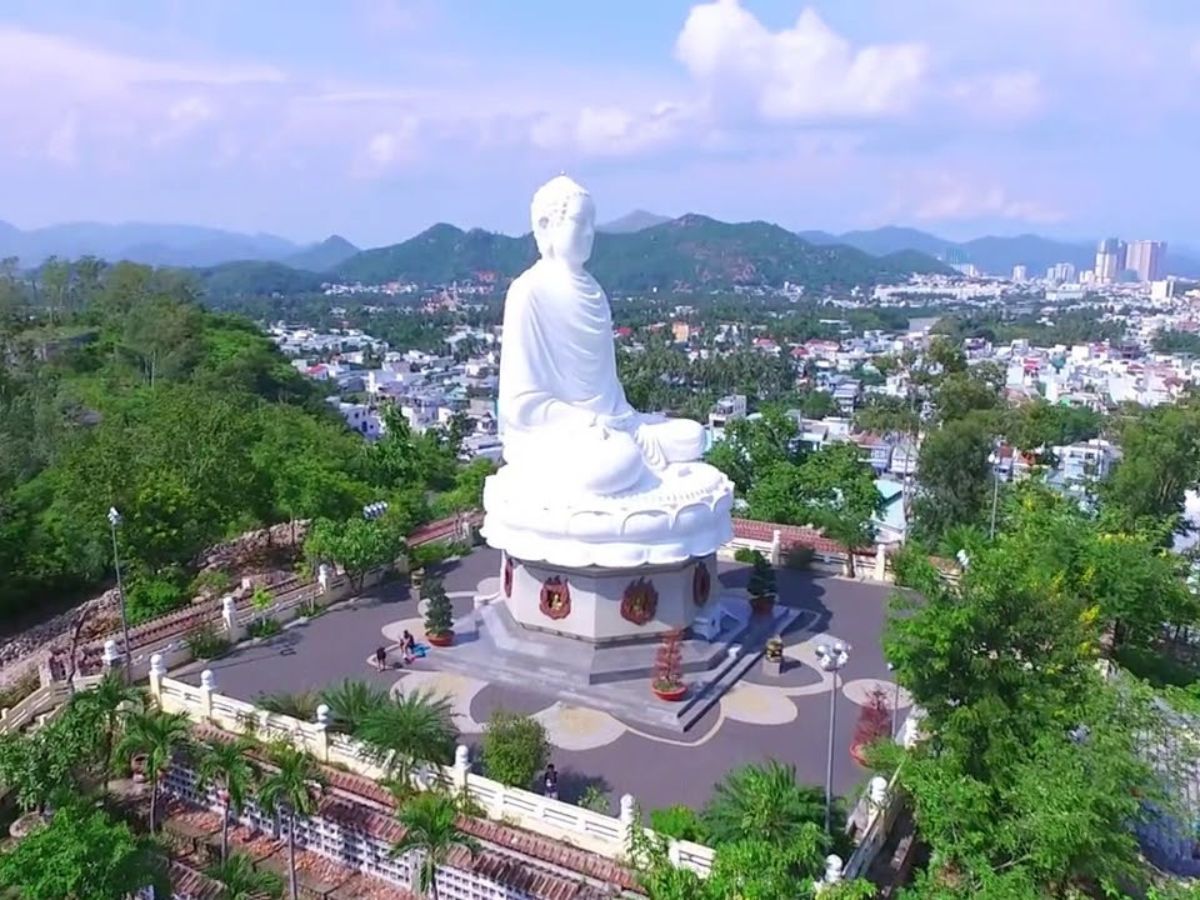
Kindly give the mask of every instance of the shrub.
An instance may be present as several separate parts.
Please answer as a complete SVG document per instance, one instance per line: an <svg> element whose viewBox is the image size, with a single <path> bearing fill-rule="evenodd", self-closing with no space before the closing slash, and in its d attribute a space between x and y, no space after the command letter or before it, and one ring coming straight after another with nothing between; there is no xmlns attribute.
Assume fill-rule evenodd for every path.
<svg viewBox="0 0 1200 900"><path fill-rule="evenodd" d="M270 617L262 619L256 620L247 626L247 633L252 638L265 638L273 636L281 632L283 626L276 620Z"/></svg>
<svg viewBox="0 0 1200 900"><path fill-rule="evenodd" d="M587 785L576 805L593 812L606 815L610 814L610 802L607 790L594 783Z"/></svg>
<svg viewBox="0 0 1200 900"><path fill-rule="evenodd" d="M680 646L681 632L677 630L672 630L664 635L656 652L655 663L654 688L661 691L674 691L683 686L682 671L682 654Z"/></svg>
<svg viewBox="0 0 1200 900"><path fill-rule="evenodd" d="M228 590L233 585L233 576L225 570L214 569L202 571L192 579L187 592L193 596L200 594L218 595Z"/></svg>
<svg viewBox="0 0 1200 900"><path fill-rule="evenodd" d="M769 561L759 551L753 551L754 555L752 562L753 567L748 584L748 591L751 597L765 599L769 598L774 599L776 592L776 583L775 572Z"/></svg>
<svg viewBox="0 0 1200 900"><path fill-rule="evenodd" d="M37 690L40 685L40 678L36 668L31 668L10 684L0 689L0 709L11 708Z"/></svg>
<svg viewBox="0 0 1200 900"><path fill-rule="evenodd" d="M283 692L269 693L260 693L253 700L254 705L264 710L306 721L315 720L316 710L320 702L318 695L313 691L294 693Z"/></svg>
<svg viewBox="0 0 1200 900"><path fill-rule="evenodd" d="M264 585L257 585L254 590L251 596L251 605L260 617L265 617L274 604L274 596Z"/></svg>
<svg viewBox="0 0 1200 900"><path fill-rule="evenodd" d="M216 633L212 627L205 625L194 629L185 636L185 642L193 657L197 659L215 659L228 651L231 645L230 641L222 635Z"/></svg>
<svg viewBox="0 0 1200 900"><path fill-rule="evenodd" d="M177 609L187 602L187 597L178 580L170 575L157 574L137 577L126 591L127 614L130 625L144 622Z"/></svg>
<svg viewBox="0 0 1200 900"><path fill-rule="evenodd" d="M891 560L895 583L900 586L919 588L931 579L937 580L937 570L929 559L927 549L918 542L908 541L892 554Z"/></svg>
<svg viewBox="0 0 1200 900"><path fill-rule="evenodd" d="M749 564L754 562L755 557L762 555L757 551L747 547L739 547L735 549L734 558L737 562L745 563Z"/></svg>
<svg viewBox="0 0 1200 900"><path fill-rule="evenodd" d="M682 840L705 842L707 833L699 814L694 810L684 805L675 805L654 810L650 814L651 828L657 833Z"/></svg>
<svg viewBox="0 0 1200 900"><path fill-rule="evenodd" d="M787 568L795 570L806 570L810 569L815 557L815 552L812 547L803 545L797 545L788 550L786 554L784 563Z"/></svg>
<svg viewBox="0 0 1200 900"><path fill-rule="evenodd" d="M536 719L498 709L490 718L482 742L482 753L484 769L487 776L508 786L527 789L549 760L550 746L544 726Z"/></svg>

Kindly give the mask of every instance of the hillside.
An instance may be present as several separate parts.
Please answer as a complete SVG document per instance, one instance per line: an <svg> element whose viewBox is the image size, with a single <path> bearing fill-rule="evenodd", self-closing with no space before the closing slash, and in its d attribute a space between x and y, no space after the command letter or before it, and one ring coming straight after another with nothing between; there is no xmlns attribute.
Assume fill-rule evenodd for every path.
<svg viewBox="0 0 1200 900"><path fill-rule="evenodd" d="M219 229L188 225L145 223L128 223L114 224L82 222L55 225L23 231L7 223L0 223L0 258L16 255L24 266L37 266L49 256L72 259L90 255L113 261L128 260L147 264L194 267L215 265L229 260L250 259L278 259L294 253L300 248L286 239L270 234L245 234Z"/></svg>
<svg viewBox="0 0 1200 900"><path fill-rule="evenodd" d="M670 217L638 209L609 222L597 226L597 231L607 233L632 233L671 221Z"/></svg>
<svg viewBox="0 0 1200 900"><path fill-rule="evenodd" d="M324 272L333 268L361 251L358 247L339 235L335 234L326 239L284 259L285 263L291 267L312 272Z"/></svg>
<svg viewBox="0 0 1200 900"><path fill-rule="evenodd" d="M741 286L781 286L785 281L812 286L845 285L902 278L914 271L929 272L944 271L939 263L920 254L881 260L847 246L817 247L778 226L762 222L731 224L696 215L690 215L629 233L598 233L589 269L611 293L631 293L652 290L718 290ZM531 235L516 238L477 230L467 232L441 223L404 243L359 253L333 270L340 280L377 283L395 280L431 285L465 280L506 282L537 258Z"/></svg>
<svg viewBox="0 0 1200 900"><path fill-rule="evenodd" d="M207 297L213 299L305 293L319 290L326 277L314 272L293 268L278 262L243 260L195 270L195 274L199 280Z"/></svg>

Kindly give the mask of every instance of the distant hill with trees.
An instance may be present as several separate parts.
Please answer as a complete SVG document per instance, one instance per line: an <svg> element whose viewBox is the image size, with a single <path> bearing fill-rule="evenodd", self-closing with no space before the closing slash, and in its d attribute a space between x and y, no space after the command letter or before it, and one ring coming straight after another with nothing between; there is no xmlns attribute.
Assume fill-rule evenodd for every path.
<svg viewBox="0 0 1200 900"><path fill-rule="evenodd" d="M900 280L915 272L949 271L934 259L911 252L877 258L847 245L817 246L780 227L766 222L726 223L691 213L676 219L630 232L598 233L589 269L612 294L633 293L655 290L727 290L734 287L781 286L786 282L812 287L843 286ZM405 242L358 253L335 268L332 274L344 281L371 283L406 281L426 285L465 281L507 283L537 258L532 236L513 237L479 230L464 231L443 222Z"/></svg>

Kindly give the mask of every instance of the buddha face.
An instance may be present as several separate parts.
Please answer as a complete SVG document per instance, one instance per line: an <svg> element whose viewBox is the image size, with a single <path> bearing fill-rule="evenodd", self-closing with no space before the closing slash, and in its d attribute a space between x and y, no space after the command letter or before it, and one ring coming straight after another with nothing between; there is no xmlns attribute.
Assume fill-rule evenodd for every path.
<svg viewBox="0 0 1200 900"><path fill-rule="evenodd" d="M590 195L578 185L564 176L559 176L540 189L535 196L533 207L533 230L540 254L545 258L561 262L572 268L580 268L590 256L594 240L595 207Z"/></svg>

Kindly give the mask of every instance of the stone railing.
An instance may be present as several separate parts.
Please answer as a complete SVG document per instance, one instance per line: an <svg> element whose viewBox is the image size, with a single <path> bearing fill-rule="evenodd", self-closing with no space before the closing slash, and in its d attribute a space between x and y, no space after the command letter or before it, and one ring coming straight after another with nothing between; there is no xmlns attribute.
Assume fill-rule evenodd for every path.
<svg viewBox="0 0 1200 900"><path fill-rule="evenodd" d="M810 549L814 561L847 573L849 554L844 546L813 529L735 518L733 522L734 537L724 549L728 554L742 548L760 551L774 566L784 564L788 551L799 548ZM878 545L873 549L853 552L856 577L888 583L893 580L889 558L884 545Z"/></svg>
<svg viewBox="0 0 1200 900"><path fill-rule="evenodd" d="M64 682L52 682L38 688L11 708L0 710L0 734L17 732L31 724L52 717L65 703L73 692L71 686ZM99 676L76 677L74 684L75 691L86 690L100 680Z"/></svg>
<svg viewBox="0 0 1200 900"><path fill-rule="evenodd" d="M882 776L873 777L848 818L848 829L855 832L856 847L842 869L842 876L849 879L865 877L886 843L905 802L898 785L901 768L897 768L889 779ZM913 746L920 737L921 710L913 708L893 737L894 741L907 748Z"/></svg>
<svg viewBox="0 0 1200 900"><path fill-rule="evenodd" d="M620 815L615 818L524 790L510 787L471 772L468 748L460 744L452 766L425 765L414 777L422 789L437 781L469 795L491 820L508 822L514 826L613 860L626 855L637 814L633 796L622 796ZM258 709L252 704L217 693L212 671L203 671L198 689L166 676L161 658L150 667L150 689L163 711L184 713L195 722L211 724L234 733L253 732L259 739L284 740L312 754L318 760L376 780L386 775L377 758L355 739L328 730L327 709L318 710L318 722L308 722ZM712 849L692 842L671 840L670 857L678 865L707 876L713 861Z"/></svg>

